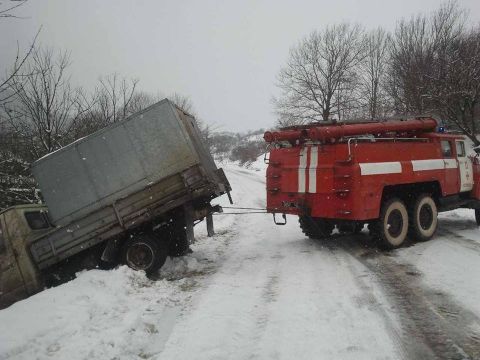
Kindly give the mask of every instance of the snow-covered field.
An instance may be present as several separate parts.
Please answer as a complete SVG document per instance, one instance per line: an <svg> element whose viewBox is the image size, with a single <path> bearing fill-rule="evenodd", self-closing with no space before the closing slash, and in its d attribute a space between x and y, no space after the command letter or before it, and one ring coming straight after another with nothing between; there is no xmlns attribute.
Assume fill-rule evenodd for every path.
<svg viewBox="0 0 480 360"><path fill-rule="evenodd" d="M149 280L142 274L123 267L110 271L95 270L81 273L71 282L45 291L0 311L0 359L334 359L480 359L480 233L473 220L473 212L461 210L441 215L439 230L435 239L388 253L379 252L369 244L367 235L339 237L327 242L316 242L303 236L294 217L289 217L287 226L275 226L269 214L216 216L216 236L208 239L202 225L198 225L197 241L190 256L168 260L156 281ZM247 169L228 164L224 165L234 190L235 206L264 207L264 169L260 161ZM219 199L220 203L227 205L226 199Z"/></svg>

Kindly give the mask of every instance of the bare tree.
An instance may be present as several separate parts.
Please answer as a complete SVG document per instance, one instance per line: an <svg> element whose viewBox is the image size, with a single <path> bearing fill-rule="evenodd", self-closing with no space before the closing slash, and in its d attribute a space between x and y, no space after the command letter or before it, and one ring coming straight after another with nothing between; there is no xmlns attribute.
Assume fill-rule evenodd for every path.
<svg viewBox="0 0 480 360"><path fill-rule="evenodd" d="M31 155L28 150L28 146L22 137L14 133L11 128L4 125L0 125L0 209L8 207L15 204L34 202L36 198L35 185L33 178L30 175L30 163Z"/></svg>
<svg viewBox="0 0 480 360"><path fill-rule="evenodd" d="M12 67L3 80L0 80L0 104L4 104L11 100L15 95L15 94L9 84L14 77L22 76L27 75L21 73L22 69L28 58L29 58L35 47L36 42L41 29L41 27L35 36L33 41L28 50L22 55L20 55L20 50L18 45L15 59Z"/></svg>
<svg viewBox="0 0 480 360"><path fill-rule="evenodd" d="M401 20L398 24L392 39L390 69L389 73L390 93L395 102L397 112L406 113L421 113L432 110L431 96L435 91L436 85L443 83L446 69L446 62L450 47L461 35L464 31L465 12L459 8L455 0L444 4L431 15L418 15L408 20Z"/></svg>
<svg viewBox="0 0 480 360"><path fill-rule="evenodd" d="M425 92L426 85L429 79L430 66L433 59L431 38L428 32L428 26L426 17L422 16L418 16L407 21L403 20L399 22L393 36L391 52L390 83L389 89L392 97L395 101L396 112L403 113L408 113L423 112L422 96Z"/></svg>
<svg viewBox="0 0 480 360"><path fill-rule="evenodd" d="M124 78L120 80L118 74L114 74L101 79L101 83L100 87L96 89L88 103L93 104L87 111L82 113L76 120L71 132L73 140L89 135L115 122L120 121L129 116L148 107L156 102L156 97L144 92L140 92L136 91L137 80L132 80L128 81Z"/></svg>
<svg viewBox="0 0 480 360"><path fill-rule="evenodd" d="M274 100L275 109L278 116L280 125L287 125L293 123L303 123L313 121L328 120L335 116L340 117L342 112L355 106L355 99L348 95L355 83L357 78L355 70L364 56L364 34L362 28L357 25L342 24L328 27L323 31L314 31L297 45L290 50L290 55L286 65L280 72L278 76L278 86L281 90L281 97Z"/></svg>
<svg viewBox="0 0 480 360"><path fill-rule="evenodd" d="M15 59L11 68L7 70L6 76L2 79L0 79L0 104L4 103L10 100L14 95L7 85L12 78L20 74L20 72L23 66L32 52L41 29L41 26L35 35L31 44L25 53L21 54L19 45L17 43L17 50ZM6 2L0 2L0 19L13 18L17 19L22 17L15 14L16 10L25 4L28 0L10 0Z"/></svg>
<svg viewBox="0 0 480 360"><path fill-rule="evenodd" d="M0 18L20 18L20 16L16 15L15 12L29 0L6 0L8 1L4 1L0 2Z"/></svg>
<svg viewBox="0 0 480 360"><path fill-rule="evenodd" d="M160 100L160 96L154 96L148 93L143 91L138 91L140 92L135 92L132 96L131 100L129 101L129 105L127 111L131 114L138 112L152 105Z"/></svg>
<svg viewBox="0 0 480 360"><path fill-rule="evenodd" d="M116 73L114 73L99 79L100 84L96 91L96 101L97 109L100 115L100 119L102 126L122 120L131 114L129 111L131 102L134 97L139 79L135 79L127 80L126 78L122 78Z"/></svg>
<svg viewBox="0 0 480 360"><path fill-rule="evenodd" d="M189 97L175 92L169 96L169 99L178 107L183 111L195 117L195 112L194 108L193 103Z"/></svg>
<svg viewBox="0 0 480 360"><path fill-rule="evenodd" d="M480 77L480 28L466 30L466 23L467 15L466 11L459 7L457 1L451 1L444 4L437 10L431 14L417 16L407 21L403 19L398 25L392 41L391 62L389 74L390 92L395 101L397 111L404 113L422 113L426 112L438 114L448 125L461 131L471 139L475 144L480 144L476 137L480 124L479 113L480 89L479 85Z"/></svg>
<svg viewBox="0 0 480 360"><path fill-rule="evenodd" d="M480 26L464 34L451 45L447 55L442 59L442 63L438 71L441 78L435 78L433 91L426 96L431 105L451 127L455 128L461 131L471 139L476 146L480 145L478 137L480 129Z"/></svg>
<svg viewBox="0 0 480 360"><path fill-rule="evenodd" d="M66 52L55 54L53 50L35 48L26 66L26 73L13 76L8 83L9 88L15 96L11 101L3 105L4 113L8 119L10 125L16 133L29 141L29 149L33 157L37 158L62 146L68 137L66 137L74 121L90 108L92 104L87 101L82 91L71 87L67 69L69 65L69 56Z"/></svg>
<svg viewBox="0 0 480 360"><path fill-rule="evenodd" d="M360 75L361 94L366 108L366 113L370 119L374 119L381 115L385 115L386 111L386 106L387 100L384 88L385 76L387 65L389 41L389 35L384 29L379 28L366 35L365 47L366 47L365 57L360 66L361 70Z"/></svg>
<svg viewBox="0 0 480 360"><path fill-rule="evenodd" d="M217 127L207 123L201 119L197 115L192 101L189 97L175 92L168 97L174 104L184 112L194 117L203 140L204 140L205 144L210 151L214 150L213 149L214 143L214 137L218 129Z"/></svg>

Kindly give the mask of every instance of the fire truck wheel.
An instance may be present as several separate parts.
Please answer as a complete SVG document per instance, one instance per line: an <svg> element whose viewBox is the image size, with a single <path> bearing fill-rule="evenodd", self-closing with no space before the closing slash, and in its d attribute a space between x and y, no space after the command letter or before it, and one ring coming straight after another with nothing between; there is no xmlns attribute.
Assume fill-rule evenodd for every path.
<svg viewBox="0 0 480 360"><path fill-rule="evenodd" d="M303 233L312 239L323 239L329 237L332 232L334 228L334 225L328 221L324 219L319 218L315 218L308 216L299 216L299 223Z"/></svg>
<svg viewBox="0 0 480 360"><path fill-rule="evenodd" d="M380 217L371 227L373 235L379 243L379 246L386 249L393 249L402 246L406 238L408 231L408 213L404 203L399 198L392 198L384 203L381 210Z"/></svg>
<svg viewBox="0 0 480 360"><path fill-rule="evenodd" d="M414 239L420 241L427 241L433 236L437 228L438 221L437 217L438 213L435 202L429 194L421 194L409 209L409 217L410 221L409 228L409 235Z"/></svg>
<svg viewBox="0 0 480 360"><path fill-rule="evenodd" d="M477 225L480 226L480 209L475 209L475 217Z"/></svg>
<svg viewBox="0 0 480 360"><path fill-rule="evenodd" d="M161 241L153 235L147 234L135 234L125 242L122 251L122 257L126 265L135 270L144 270L148 275L158 270L166 261L168 249L168 245L165 241Z"/></svg>

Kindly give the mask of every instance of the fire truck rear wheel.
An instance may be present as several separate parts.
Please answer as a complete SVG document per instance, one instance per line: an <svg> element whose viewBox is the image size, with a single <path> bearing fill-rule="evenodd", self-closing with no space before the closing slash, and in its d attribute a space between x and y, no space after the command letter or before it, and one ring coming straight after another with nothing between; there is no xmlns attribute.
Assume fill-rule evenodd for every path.
<svg viewBox="0 0 480 360"><path fill-rule="evenodd" d="M333 224L327 220L319 218L315 218L308 216L299 216L299 223L303 233L312 239L322 239L326 238L330 236L334 228Z"/></svg>
<svg viewBox="0 0 480 360"><path fill-rule="evenodd" d="M393 249L402 246L407 236L408 230L408 213L405 205L399 198L393 198L384 202L382 206L379 219L372 224L371 228L373 235L378 242L380 247L387 249Z"/></svg>
<svg viewBox="0 0 480 360"><path fill-rule="evenodd" d="M420 241L426 241L432 238L437 228L438 222L438 211L435 202L429 194L421 194L416 200L409 209L409 217L410 221L409 230L409 235L414 239Z"/></svg>

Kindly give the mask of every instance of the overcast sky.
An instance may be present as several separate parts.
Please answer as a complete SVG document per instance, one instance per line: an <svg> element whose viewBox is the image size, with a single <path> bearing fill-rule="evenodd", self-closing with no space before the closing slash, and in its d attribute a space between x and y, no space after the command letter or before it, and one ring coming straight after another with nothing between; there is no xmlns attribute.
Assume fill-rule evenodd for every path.
<svg viewBox="0 0 480 360"><path fill-rule="evenodd" d="M224 130L240 131L271 126L275 120L270 99L276 92L275 77L287 58L289 48L309 32L329 24L345 21L362 23L366 28L384 27L391 30L398 19L420 12L428 12L440 5L440 0L414 0L258 1L203 1L116 0L104 1L82 0L31 0L17 14L29 17L23 20L5 19L0 21L0 69L3 73L13 60L17 42L25 48L41 25L40 44L70 51L72 60L71 70L73 83L91 90L101 75L117 72L124 76L138 78L140 89L154 93L169 94L176 91L191 98L200 117ZM470 10L470 20L476 23L480 22L480 0L460 0L460 5Z"/></svg>

